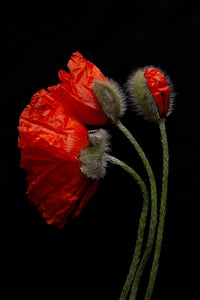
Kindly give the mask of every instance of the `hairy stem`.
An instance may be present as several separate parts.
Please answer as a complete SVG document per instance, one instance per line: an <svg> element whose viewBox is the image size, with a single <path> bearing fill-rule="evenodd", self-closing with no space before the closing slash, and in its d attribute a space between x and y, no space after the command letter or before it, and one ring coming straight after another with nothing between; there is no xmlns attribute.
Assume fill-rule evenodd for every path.
<svg viewBox="0 0 200 300"><path fill-rule="evenodd" d="M168 162L169 158L168 151L168 147L166 131L165 126L165 122L166 121L162 120L159 124L160 131L163 151L163 167L162 186L162 190L160 208L159 217L159 221L157 230L157 234L155 248L154 256L152 266L150 277L145 297L145 300L147 300L151 299L157 273L158 268L161 249L162 239L163 238L164 226L166 207L167 194L168 178Z"/></svg>
<svg viewBox="0 0 200 300"><path fill-rule="evenodd" d="M148 259L153 246L154 239L157 221L157 193L156 184L153 172L149 162L145 154L139 144L125 126L119 121L115 124L123 133L128 139L134 147L141 159L148 175L151 191L151 216L148 237L145 252L140 263L139 267L140 276L138 276L136 281L135 281L133 286L135 291L135 297L137 292L141 275ZM130 273L130 270L128 274L128 275L121 294L120 299L120 300L124 300L126 299L132 283L135 274ZM131 281L127 279L131 277Z"/></svg>
<svg viewBox="0 0 200 300"><path fill-rule="evenodd" d="M148 192L145 184L139 175L131 168L126 164L113 156L107 155L107 160L112 163L121 167L122 168L131 175L139 186L141 190L143 197L143 205L138 228L137 238L133 257L128 276L126 282L124 286L124 291L128 292L138 264L142 246L143 241L146 222L148 211L149 201Z"/></svg>

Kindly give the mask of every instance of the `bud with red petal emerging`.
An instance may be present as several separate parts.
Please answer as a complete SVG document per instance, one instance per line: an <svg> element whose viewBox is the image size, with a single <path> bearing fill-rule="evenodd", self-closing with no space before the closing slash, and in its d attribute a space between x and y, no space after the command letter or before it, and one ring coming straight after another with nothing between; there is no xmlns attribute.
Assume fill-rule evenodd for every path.
<svg viewBox="0 0 200 300"><path fill-rule="evenodd" d="M159 120L167 117L172 111L175 93L169 77L164 74L164 72L157 68L153 67L145 67L138 70L131 75L127 83L127 89L129 93L131 102L133 109L141 115L147 120L152 121L159 122Z"/></svg>

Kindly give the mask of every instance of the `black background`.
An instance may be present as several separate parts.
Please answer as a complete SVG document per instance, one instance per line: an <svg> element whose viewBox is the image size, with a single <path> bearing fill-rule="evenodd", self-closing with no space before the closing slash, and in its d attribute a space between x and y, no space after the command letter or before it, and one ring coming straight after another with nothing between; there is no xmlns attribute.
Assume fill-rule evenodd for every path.
<svg viewBox="0 0 200 300"><path fill-rule="evenodd" d="M26 187L25 172L19 168L20 153L17 147L17 126L20 113L29 102L32 95L39 90L58 83L58 69L66 69L66 65L73 52L79 51L89 60L96 64L106 76L113 78L123 86L132 70L150 64L160 67L169 74L177 92L175 110L166 122L170 153L170 171L166 223L159 270L152 299L197 299L200 281L199 270L200 197L199 154L200 146L199 131L200 127L199 114L200 105L199 92L199 74L200 32L199 9L192 2L162 1L136 1L128 2L107 1L57 2L46 3L37 1L22 4L9 2L1 7L2 34L1 39L1 52L0 143L0 191L1 195L0 208L1 231L0 236L0 281L1 295L4 289L8 295L12 292L15 296L26 297L44 295L45 299L55 293L55 299L106 299L113 300L118 299L130 264L135 242L139 215L141 210L141 195L139 189L129 176L117 167L109 166L106 178L102 180L99 188L88 206L78 218L69 221L61 230L46 224L35 207L26 197ZM159 138L159 131L156 125L144 121L129 109L124 117L123 121L139 142L148 156L157 179L158 189L160 191L162 156ZM146 175L142 165L135 152L119 131L109 124L108 128L112 136L112 153L130 164L147 181ZM151 264L148 264L138 295L138 300L143 299Z"/></svg>

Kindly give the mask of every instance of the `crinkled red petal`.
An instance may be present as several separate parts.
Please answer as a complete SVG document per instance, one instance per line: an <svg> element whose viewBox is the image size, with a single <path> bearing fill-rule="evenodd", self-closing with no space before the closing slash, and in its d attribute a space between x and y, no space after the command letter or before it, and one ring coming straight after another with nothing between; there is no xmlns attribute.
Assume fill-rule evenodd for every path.
<svg viewBox="0 0 200 300"><path fill-rule="evenodd" d="M166 78L165 78L164 74L155 68L146 68L144 74L145 77L149 88L155 100L161 117L165 117L167 114L169 107L170 89Z"/></svg>
<svg viewBox="0 0 200 300"><path fill-rule="evenodd" d="M65 71L61 70L59 72L59 77L62 85L60 85L48 88L55 96L57 92L59 99L62 94L62 98L66 105L66 111L71 114L73 114L75 118L86 124L95 125L102 125L107 124L109 120L102 110L92 88L94 80L99 80L107 83L105 76L101 72L95 65L88 61L78 52L75 52L72 56L68 63L68 67L70 71L70 74ZM63 91L64 88L65 94Z"/></svg>
<svg viewBox="0 0 200 300"><path fill-rule="evenodd" d="M78 96L82 99L84 99L87 94L88 98L86 100L88 104L92 106L98 104L98 101L95 96L92 87L95 78L95 80L97 80L101 81L106 82L106 78L105 77L97 67L92 63L87 60L78 52L72 54L72 56L67 65L70 71L71 77L71 85L76 91Z"/></svg>
<svg viewBox="0 0 200 300"><path fill-rule="evenodd" d="M77 97L67 89L64 85L60 84L57 84L59 85L49 87L48 89L50 93L57 101L62 102L64 107L65 107L65 112L72 118L79 120L79 122L90 125L96 125L98 126L106 124L108 121L108 119L101 109L89 106L88 104L84 102L79 98ZM85 96L86 98L84 99L87 99L87 95Z"/></svg>
<svg viewBox="0 0 200 300"><path fill-rule="evenodd" d="M21 115L18 129L20 133L18 139L21 150L21 165L27 172L27 179L29 186L27 192L28 196L38 208L47 222L56 226L61 227L65 224L67 218L74 210L77 204L80 199L84 200L84 195L90 185L91 181L82 174L80 170L80 162L78 158L80 151L89 145L87 138L88 131L82 124L77 121L72 119L64 113L62 104L57 101L45 90L41 90L33 96L31 102L24 110Z"/></svg>
<svg viewBox="0 0 200 300"><path fill-rule="evenodd" d="M72 119L65 113L62 105L57 101L45 90L41 90L32 96L31 102L24 110L21 115L19 125L20 136L19 137L19 146L22 148L28 146L36 146L51 153L55 156L65 159L67 157L71 157L76 160L82 150L89 145L87 138L88 131L82 124L77 121ZM23 143L21 143L22 137L23 139Z"/></svg>
<svg viewBox="0 0 200 300"><path fill-rule="evenodd" d="M58 160L53 160L50 162L29 160L25 164L31 165L35 164L34 171L30 168L30 173L28 177L29 181L29 187L27 191L28 196L34 203L42 214L45 219L47 223L52 224L55 226L62 227L65 223L68 217L73 211L76 206L78 201L82 198L90 183L90 180L81 173L79 169L79 164L74 162ZM31 183L29 179L33 179ZM28 174L29 173L29 169L27 169Z"/></svg>

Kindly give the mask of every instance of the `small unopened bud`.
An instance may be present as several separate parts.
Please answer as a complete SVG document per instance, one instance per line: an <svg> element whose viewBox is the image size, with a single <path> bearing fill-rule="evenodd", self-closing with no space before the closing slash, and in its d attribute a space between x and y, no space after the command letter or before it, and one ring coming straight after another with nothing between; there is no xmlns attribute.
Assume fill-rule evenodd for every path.
<svg viewBox="0 0 200 300"><path fill-rule="evenodd" d="M170 80L168 76L164 75L164 72L157 68L153 67L147 67L139 69L130 76L126 86L129 93L131 103L134 110L139 114L143 116L146 120L158 122L161 118L166 118L172 111L174 100L175 93L172 85Z"/></svg>
<svg viewBox="0 0 200 300"><path fill-rule="evenodd" d="M114 81L111 79L107 79L108 83L99 81L94 81L93 86L93 90L102 110L113 123L116 123L123 114L124 114L126 107L125 101L126 97L118 83Z"/></svg>
<svg viewBox="0 0 200 300"><path fill-rule="evenodd" d="M88 140L91 144L83 150L82 151L79 157L79 161L80 160L82 164L81 168L80 168L82 173L87 177L94 179L102 178L105 176L106 172L107 162L106 155L110 150L109 143L109 139L110 137L106 130L100 129L96 130L92 130L88 132Z"/></svg>

